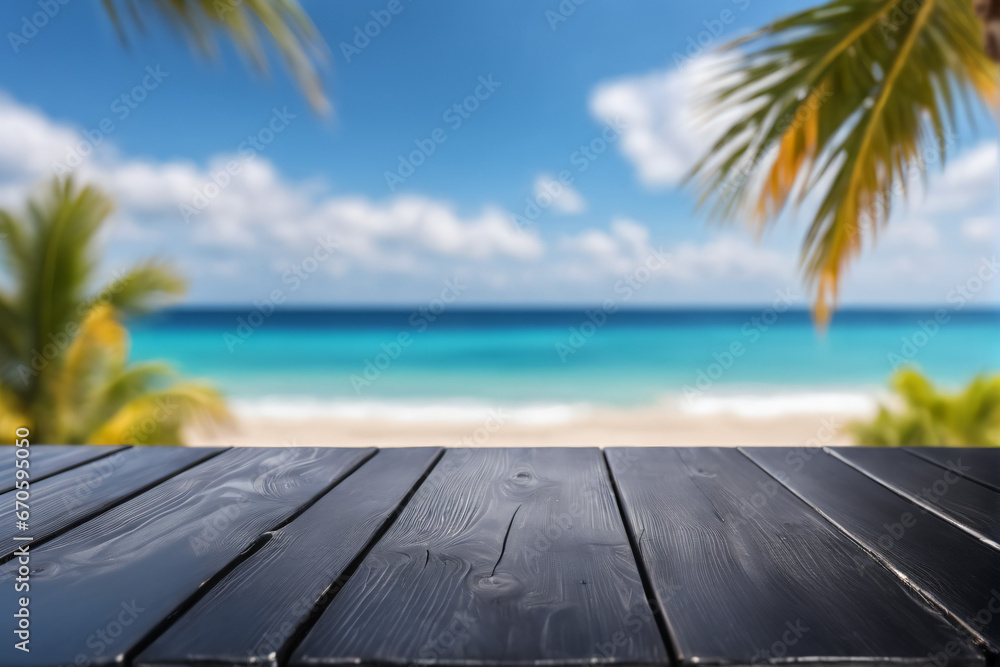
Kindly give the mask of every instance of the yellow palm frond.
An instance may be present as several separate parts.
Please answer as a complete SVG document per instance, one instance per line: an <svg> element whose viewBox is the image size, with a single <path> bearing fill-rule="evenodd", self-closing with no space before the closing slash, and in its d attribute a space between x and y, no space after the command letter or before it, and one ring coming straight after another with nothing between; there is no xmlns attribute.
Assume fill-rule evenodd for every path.
<svg viewBox="0 0 1000 667"><path fill-rule="evenodd" d="M56 180L45 196L31 202L23 218L0 211L0 233L10 233L11 245L0 244L0 354L0 425L28 425L36 442L79 444L90 441L98 434L107 443L112 434L126 434L135 423L144 424L152 401L178 401L178 405L144 438L151 443L181 443L185 421L227 420L224 403L219 395L208 387L178 383L170 368L161 364L128 364L129 336L120 319L123 315L146 312L183 292L184 282L169 265L159 261L142 262L109 284L96 286L97 261L94 250L96 238L111 209L111 200L93 188L76 188L72 182Z"/></svg>
<svg viewBox="0 0 1000 667"><path fill-rule="evenodd" d="M811 216L802 251L802 264L806 279L815 289L815 317L820 324L828 322L844 270L889 219L895 192L903 193L935 163L942 166L956 128L956 106L970 103L970 95L987 102L997 99L997 66L986 57L981 44L981 27L969 0L837 0L794 14L728 46L730 57L716 80L725 83L709 91L710 114L721 114L735 108L744 110L690 173L700 191L700 203L709 205L714 216L726 220L741 218L762 229L790 210ZM817 198L809 210L801 209L807 198Z"/></svg>
<svg viewBox="0 0 1000 667"><path fill-rule="evenodd" d="M5 445L14 444L16 430L22 427L31 426L27 416L20 407L17 397L0 385L0 444Z"/></svg>
<svg viewBox="0 0 1000 667"><path fill-rule="evenodd" d="M146 444L179 445L184 443L184 429L191 426L210 428L216 425L229 423L230 416L220 395L210 387L191 383L175 385L164 391L141 395L128 402L87 439L87 444L123 444L142 445Z"/></svg>

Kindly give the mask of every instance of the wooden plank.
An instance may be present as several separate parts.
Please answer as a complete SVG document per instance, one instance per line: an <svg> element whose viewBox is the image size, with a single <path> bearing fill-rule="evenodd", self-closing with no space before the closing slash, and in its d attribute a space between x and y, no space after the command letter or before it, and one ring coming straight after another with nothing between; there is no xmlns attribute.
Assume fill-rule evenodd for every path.
<svg viewBox="0 0 1000 667"><path fill-rule="evenodd" d="M906 450L912 454L925 459L947 469L949 461L954 459L955 455L960 455L966 465L972 469L962 471L962 475L967 478L978 482L1000 492L1000 448L961 448L939 447L913 447Z"/></svg>
<svg viewBox="0 0 1000 667"><path fill-rule="evenodd" d="M13 521L0 521L0 562L7 562L19 546L14 537L20 535L31 535L34 547L72 526L96 515L171 476L222 451L218 448L148 447L122 449L110 455L76 467L32 484L30 488L30 518L28 531L18 531ZM0 517L13 517L15 508L15 491L0 495Z"/></svg>
<svg viewBox="0 0 1000 667"><path fill-rule="evenodd" d="M30 654L16 649L13 641L0 642L0 665L39 666L70 665L124 665L174 612L182 611L204 584L219 575L268 530L276 528L372 454L372 450L311 448L251 448L230 450L151 489L30 552ZM0 589L14 591L20 557L0 567ZM14 637L16 619L6 612L0 622L0 633L9 638Z"/></svg>
<svg viewBox="0 0 1000 667"><path fill-rule="evenodd" d="M831 449L832 453L922 507L954 523L1000 551L1000 492L963 476L974 470L975 466L966 461L962 451L952 451L943 468L917 456L904 455L896 449L847 447ZM996 462L1000 467L1000 456Z"/></svg>
<svg viewBox="0 0 1000 667"><path fill-rule="evenodd" d="M733 448L614 448L605 450L628 524L668 627L681 664L755 664L777 659L790 662L849 662L854 665L878 665L901 662L926 662L928 654L953 641L960 650L951 665L981 665L984 659L941 615L923 603L885 568L864 568L872 560L868 554Z"/></svg>
<svg viewBox="0 0 1000 667"><path fill-rule="evenodd" d="M254 665L276 666L298 630L309 620L311 610L338 590L348 566L368 546L425 475L442 450L435 448L384 449L293 521L276 532L264 546L226 576L134 661L137 666L195 664L246 665L251 659Z"/></svg>
<svg viewBox="0 0 1000 667"><path fill-rule="evenodd" d="M743 452L866 548L908 583L946 612L952 623L961 626L995 656L1000 648L1000 553L950 523L910 502L824 451L780 448L745 448Z"/></svg>
<svg viewBox="0 0 1000 667"><path fill-rule="evenodd" d="M30 445L29 470L31 476L30 481L36 482L87 462L92 461L124 449L126 446L82 445ZM0 447L0 493L5 493L15 489L15 447Z"/></svg>
<svg viewBox="0 0 1000 667"><path fill-rule="evenodd" d="M450 449L384 537L378 542L292 655L290 665L443 663L469 665L505 663L559 665L606 664L667 664L669 659L649 607L599 449Z"/></svg>

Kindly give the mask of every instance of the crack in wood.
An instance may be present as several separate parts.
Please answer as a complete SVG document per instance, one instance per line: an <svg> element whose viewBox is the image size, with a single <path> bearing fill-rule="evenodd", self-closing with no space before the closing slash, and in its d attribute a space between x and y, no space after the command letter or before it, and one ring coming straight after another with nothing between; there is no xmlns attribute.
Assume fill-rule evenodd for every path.
<svg viewBox="0 0 1000 667"><path fill-rule="evenodd" d="M494 566L490 576L493 577L506 549L507 542L512 526L515 516L522 505L518 505L513 514L504 537L500 554Z"/></svg>

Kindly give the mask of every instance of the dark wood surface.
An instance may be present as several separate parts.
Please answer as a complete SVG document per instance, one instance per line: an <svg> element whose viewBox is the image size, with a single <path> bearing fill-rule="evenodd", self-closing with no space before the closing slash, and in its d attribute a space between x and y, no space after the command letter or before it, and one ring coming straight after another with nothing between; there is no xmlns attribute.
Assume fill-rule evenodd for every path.
<svg viewBox="0 0 1000 667"><path fill-rule="evenodd" d="M996 449L974 448L955 448L927 447L925 448L908 448L909 453L935 463L941 467L948 469L956 454L960 454L965 464L970 469L963 469L961 475L1000 491L1000 467L997 463Z"/></svg>
<svg viewBox="0 0 1000 667"><path fill-rule="evenodd" d="M916 456L901 457L892 449L840 448L832 450L834 454L909 500L959 526L1000 550L1000 492L964 476L976 468L961 451L951 453L942 468Z"/></svg>
<svg viewBox="0 0 1000 667"><path fill-rule="evenodd" d="M294 637L305 630L311 613L322 605L324 594L332 597L343 583L342 575L356 557L360 555L426 473L441 451L434 448L384 449L287 526L272 532L268 543L232 571L135 661L140 665L171 665L207 662L218 665L243 665L249 657L260 665L277 665L279 656L284 657Z"/></svg>
<svg viewBox="0 0 1000 667"><path fill-rule="evenodd" d="M951 641L962 647L951 660L952 665L980 664L983 658L941 615L930 610L890 572L881 568L864 568L871 556L735 449L703 448L607 449L609 462L634 539L683 664L738 662L751 665L771 658L880 659L919 661Z"/></svg>
<svg viewBox="0 0 1000 667"><path fill-rule="evenodd" d="M53 445L49 446L34 446L30 448L28 471L32 482L43 480L47 477L125 449L125 446L92 446ZM14 472L16 468L15 456L11 453L0 461L0 493L5 493L15 489L15 481Z"/></svg>
<svg viewBox="0 0 1000 667"><path fill-rule="evenodd" d="M635 448L593 449L383 449L291 448L229 449L49 447L32 445L29 529L18 531L12 511L15 448L0 448L0 562L0 667L120 666L187 667L346 665L488 667L635 666L1000 667L1000 550L997 545L1000 449ZM30 654L15 649L15 628L30 625ZM13 616L26 595L31 622ZM10 557L23 537L32 537L27 552Z"/></svg>
<svg viewBox="0 0 1000 667"><path fill-rule="evenodd" d="M440 465L450 472L438 482L424 485L336 597L292 656L291 665L404 663L419 659L457 663L554 661L560 664L589 664L593 662L664 663L668 657L651 614L599 449L456 449L447 451ZM607 645L611 656L602 657L599 650Z"/></svg>
<svg viewBox="0 0 1000 667"><path fill-rule="evenodd" d="M27 534L33 537L32 547L37 548L41 543L121 502L222 451L215 448L144 447L123 449L109 455L49 477L32 485L29 528L25 531L18 530L12 521L0 522L0 564L12 558L18 544L14 536ZM0 494L0 516L11 517L15 510L15 491Z"/></svg>
<svg viewBox="0 0 1000 667"><path fill-rule="evenodd" d="M1000 583L1000 552L935 514L925 510L826 452L818 452L800 466L787 464L787 450L776 448L744 448L744 452L816 510L853 537L902 579L949 616L951 621L973 636L994 655L1000 650Z"/></svg>
<svg viewBox="0 0 1000 667"><path fill-rule="evenodd" d="M150 632L155 631L208 581L224 569L269 530L274 529L372 454L371 450L307 448L250 448L229 450L66 533L41 546L31 557L31 601L37 644L29 654L19 653L10 642L0 643L0 665L68 665L84 662L94 665L124 665ZM0 567L0 590L13 590L17 572L17 559ZM0 634L13 637L14 620L11 614L4 614Z"/></svg>

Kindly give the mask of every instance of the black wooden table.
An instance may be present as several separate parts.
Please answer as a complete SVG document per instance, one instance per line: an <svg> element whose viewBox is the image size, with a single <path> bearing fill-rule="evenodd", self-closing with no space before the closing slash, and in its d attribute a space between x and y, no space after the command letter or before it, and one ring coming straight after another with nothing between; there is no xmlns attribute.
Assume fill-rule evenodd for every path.
<svg viewBox="0 0 1000 667"><path fill-rule="evenodd" d="M781 664L995 666L1000 645L1000 450L962 449L653 448L616 449L441 449L31 447L27 526L16 524L15 450L0 448L0 597L3 601L0 666L113 665L169 666L282 665L722 665Z"/></svg>

